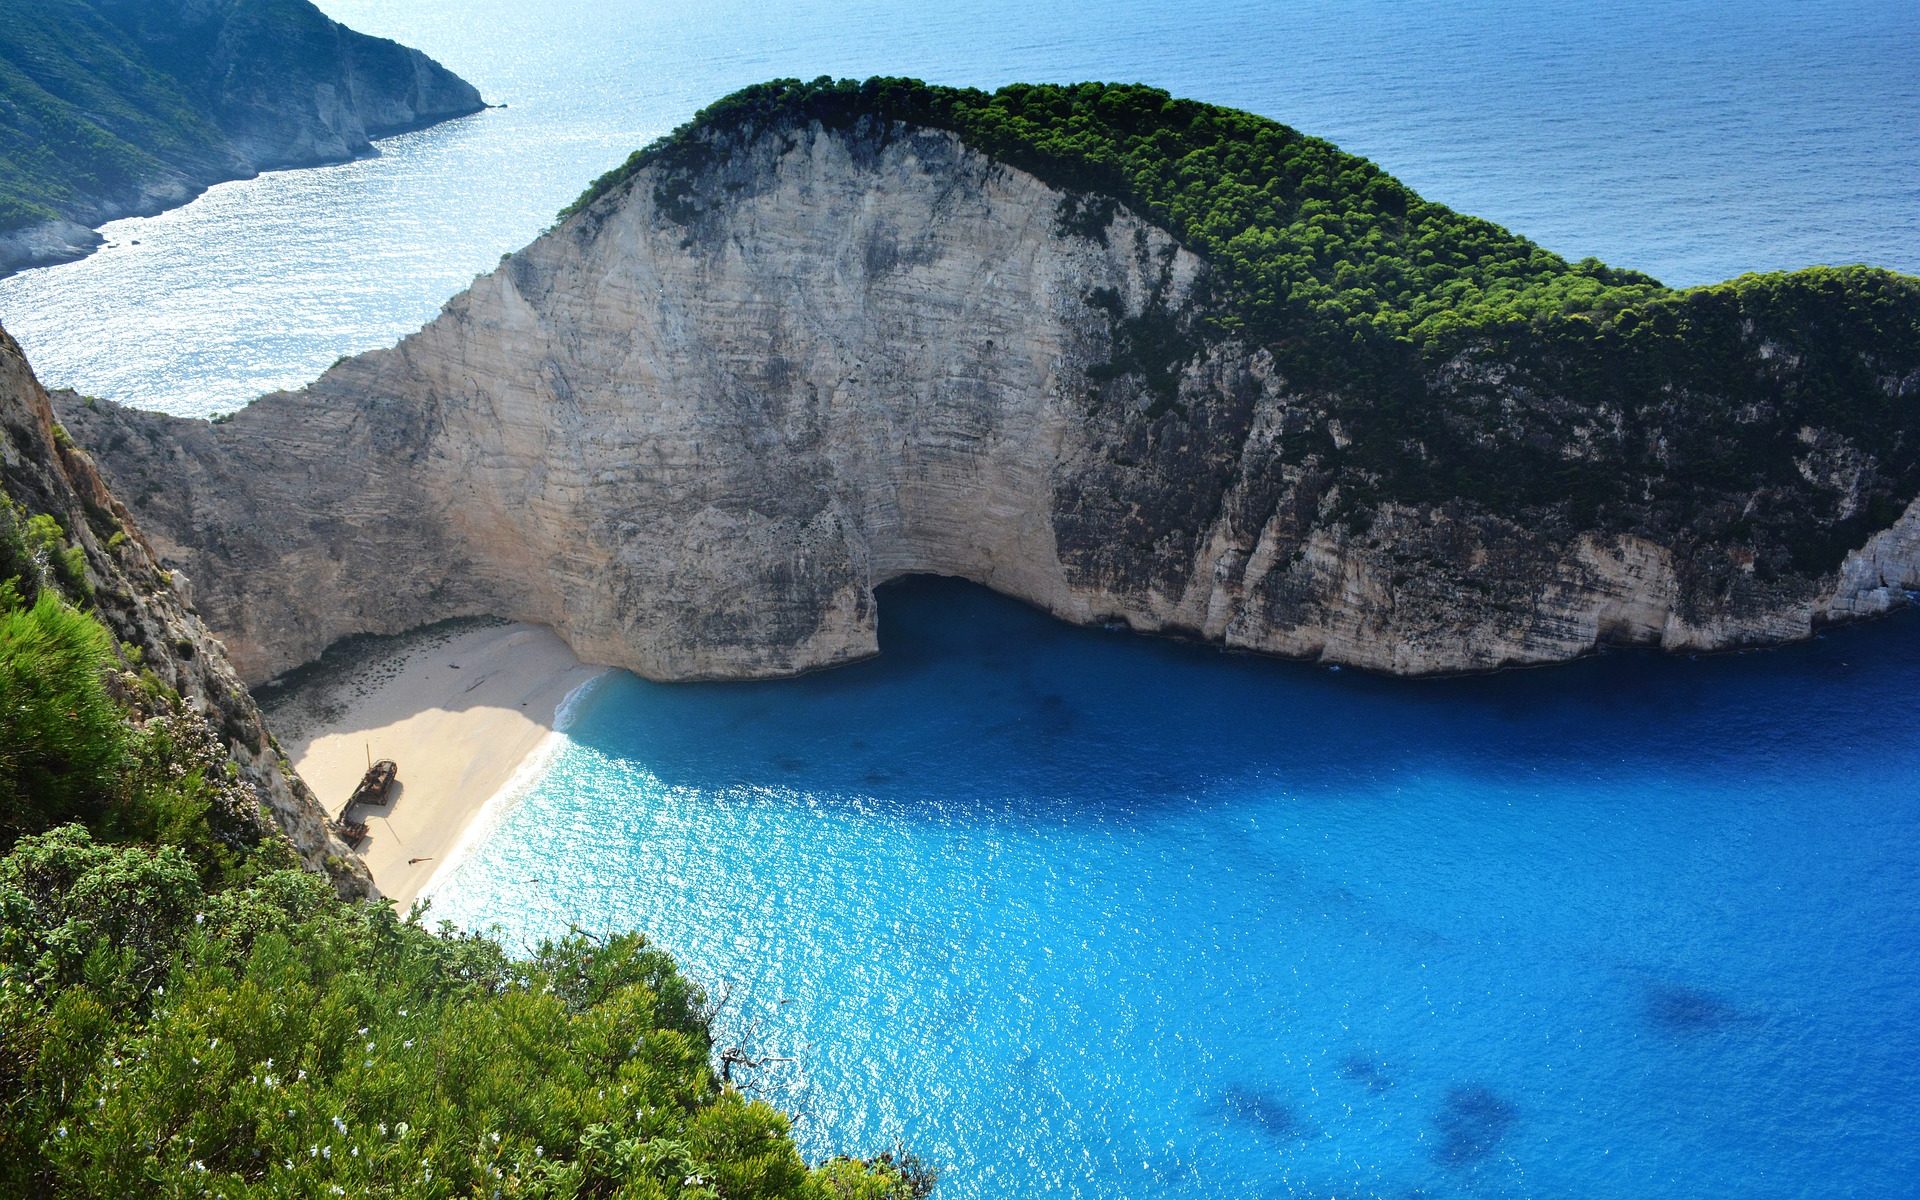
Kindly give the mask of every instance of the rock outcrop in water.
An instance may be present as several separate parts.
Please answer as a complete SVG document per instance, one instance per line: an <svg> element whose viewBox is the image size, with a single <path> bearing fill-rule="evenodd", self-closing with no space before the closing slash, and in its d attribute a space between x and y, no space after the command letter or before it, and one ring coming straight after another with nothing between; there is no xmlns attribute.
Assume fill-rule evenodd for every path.
<svg viewBox="0 0 1920 1200"><path fill-rule="evenodd" d="M25 267L81 257L102 241L89 227L182 204L213 183L256 175L263 170L343 161L370 152L372 139L477 111L485 106L477 90L417 50L347 29L304 0L64 0L57 4L0 4L0 276Z"/></svg>
<svg viewBox="0 0 1920 1200"><path fill-rule="evenodd" d="M1763 278L1682 293L1592 264L1567 264L1499 230L1419 200L1369 166L1272 124L1228 113L1332 164L1321 176L1271 178L1300 213L1350 200L1415 263L1511 250L1548 285L1615 289L1541 317L1495 313L1464 329L1366 342L1364 318L1290 317L1241 321L1228 256L1226 234L1138 185L1101 194L1059 156L968 131L973 94L922 90L947 109L816 87L767 90L711 114L611 176L556 228L482 277L419 333L213 424L106 407L67 414L168 559L184 568L243 676L255 681L312 658L335 639L482 612L552 625L586 658L661 679L772 676L843 663L876 652L875 586L911 572L963 576L1077 622L1112 622L1249 650L1415 675L1564 660L1610 644L1701 650L1802 639L1823 622L1884 613L1920 578L1920 281L1864 270ZM1224 111L1148 96L1150 136L1184 137ZM1110 92L1033 89L1049 122L1095 121ZM1346 285L1352 264L1305 256L1299 290ZM1435 242L1433 228L1465 228L1480 250ZM1376 364L1343 376L1326 362Z"/></svg>
<svg viewBox="0 0 1920 1200"><path fill-rule="evenodd" d="M225 746L235 768L310 868L330 875L344 894L370 894L373 886L365 867L329 830L319 802L281 756L249 694L226 659L222 647L196 615L179 581L162 569L138 527L108 489L88 455L66 442L48 399L14 340L0 329L0 503L17 504L26 514L51 516L84 556L93 610L154 685L177 694L185 712L202 718Z"/></svg>

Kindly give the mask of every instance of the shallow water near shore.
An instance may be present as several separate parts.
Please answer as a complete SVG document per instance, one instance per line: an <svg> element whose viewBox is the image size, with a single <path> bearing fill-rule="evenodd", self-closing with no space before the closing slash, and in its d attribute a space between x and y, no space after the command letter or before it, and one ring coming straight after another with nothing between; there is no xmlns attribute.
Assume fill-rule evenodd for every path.
<svg viewBox="0 0 1920 1200"><path fill-rule="evenodd" d="M1497 1196L1898 1195L1920 1174L1912 1064L1920 1058L1920 620L1908 615L1776 652L1691 660L1622 653L1561 669L1429 682L1396 681L1069 627L966 584L914 580L883 592L883 656L852 668L779 683L663 686L617 675L584 699L550 770L434 893L434 913L524 944L568 929L643 928L726 1002L718 1036L792 1061L751 1074L756 1093L789 1110L809 1155L905 1145L946 1168L946 1197Z"/></svg>
<svg viewBox="0 0 1920 1200"><path fill-rule="evenodd" d="M973 588L919 581L887 593L883 659L787 683L662 687L615 675L583 698L548 770L479 826L473 854L437 885L434 915L503 929L513 947L578 926L647 929L720 996L719 1036L786 1061L748 1076L752 1091L791 1112L809 1156L906 1146L944 1168L941 1200L1281 1196L1493 1197L1902 1196L1920 1176L1920 837L1920 616L1904 617L1776 653L1687 661L1624 654L1557 670L1410 684L1065 627ZM1920 7L1907 0L1645 0L1583 6L1516 0L1113 3L593 0L319 0L338 19L425 48L507 107L385 141L379 158L219 186L185 209L110 226L112 248L86 261L0 280L0 315L49 382L190 416L223 412L413 331L474 276L538 234L590 179L728 90L776 75L897 73L986 88L1017 80L1134 79L1271 116L1367 156L1432 198L1503 223L1569 257L1593 254L1681 286L1759 270L1858 260L1920 272Z"/></svg>

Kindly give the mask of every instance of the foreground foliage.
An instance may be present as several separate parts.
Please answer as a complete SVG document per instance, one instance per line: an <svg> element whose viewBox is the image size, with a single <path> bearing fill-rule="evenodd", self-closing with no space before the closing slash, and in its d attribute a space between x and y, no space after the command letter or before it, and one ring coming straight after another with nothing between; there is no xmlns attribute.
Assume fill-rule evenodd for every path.
<svg viewBox="0 0 1920 1200"><path fill-rule="evenodd" d="M494 942L401 918L384 905L345 903L268 831L206 724L166 695L142 689L73 584L61 582L62 544L35 544L11 507L0 537L0 689L0 903L0 1196L467 1196L879 1200L925 1196L932 1181L914 1162L840 1160L811 1169L797 1154L782 1114L721 1084L714 1074L702 993L637 933L601 941L577 935L513 960Z"/></svg>

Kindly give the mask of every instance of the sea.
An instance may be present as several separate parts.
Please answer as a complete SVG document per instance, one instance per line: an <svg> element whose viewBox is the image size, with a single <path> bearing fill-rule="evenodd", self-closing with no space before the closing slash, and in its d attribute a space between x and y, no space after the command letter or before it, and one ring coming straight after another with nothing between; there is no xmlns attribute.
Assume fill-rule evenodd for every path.
<svg viewBox="0 0 1920 1200"><path fill-rule="evenodd" d="M1568 667L1444 681L1396 681L1061 625L959 581L911 579L883 591L880 658L791 682L660 686L615 673L573 699L548 770L489 804L484 833L430 890L434 913L525 948L572 930L643 929L710 992L719 1042L760 1063L735 1079L787 1113L810 1158L905 1148L940 1168L944 1200L1266 1197L1902 1197L1920 1193L1920 619L1901 616L1774 652L1692 659L1618 653ZM1427 196L1500 222L1571 258L1593 255L1686 286L1762 270L1860 261L1920 273L1920 7L1911 0L1563 3L950 0L941 6L860 0L320 0L331 16L426 49L504 107L383 142L377 157L216 186L186 208L107 226L108 248L82 261L0 279L0 315L49 383L183 415L215 416L413 330L478 273L533 237L595 176L732 88L775 76L899 74L986 88L1017 80L1133 80L1265 114L1368 156Z"/></svg>

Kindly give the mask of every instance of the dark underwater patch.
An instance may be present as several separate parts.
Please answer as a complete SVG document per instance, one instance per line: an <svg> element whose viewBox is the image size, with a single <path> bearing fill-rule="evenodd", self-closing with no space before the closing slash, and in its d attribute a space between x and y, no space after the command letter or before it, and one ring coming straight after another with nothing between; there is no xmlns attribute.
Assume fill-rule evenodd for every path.
<svg viewBox="0 0 1920 1200"><path fill-rule="evenodd" d="M1220 1103L1222 1110L1232 1119L1277 1140L1292 1140L1306 1136L1305 1127L1292 1105L1272 1093L1260 1088L1236 1085L1226 1088Z"/></svg>
<svg viewBox="0 0 1920 1200"><path fill-rule="evenodd" d="M1679 1037L1697 1036L1719 1030L1739 1020L1741 1014L1733 1005L1710 992L1684 985L1653 981L1645 985L1644 1008L1646 1019L1653 1027L1666 1034Z"/></svg>
<svg viewBox="0 0 1920 1200"><path fill-rule="evenodd" d="M1441 1136L1434 1153L1437 1160L1448 1166L1466 1166L1486 1157L1507 1134L1517 1117L1515 1107L1486 1086L1470 1085L1450 1089L1434 1122Z"/></svg>
<svg viewBox="0 0 1920 1200"><path fill-rule="evenodd" d="M1392 1089L1398 1082L1397 1075L1390 1065L1368 1054L1355 1053L1348 1056L1341 1064L1341 1073L1344 1078L1360 1084L1373 1094L1382 1094Z"/></svg>
<svg viewBox="0 0 1920 1200"><path fill-rule="evenodd" d="M1054 693L1050 693L1041 697L1036 705L1035 721L1038 732L1049 737L1063 736L1072 731L1076 722L1075 715L1064 696Z"/></svg>

